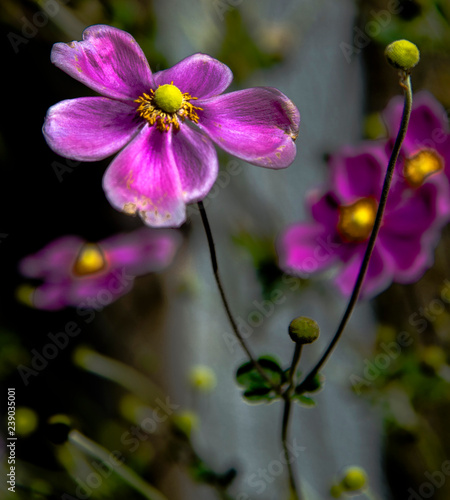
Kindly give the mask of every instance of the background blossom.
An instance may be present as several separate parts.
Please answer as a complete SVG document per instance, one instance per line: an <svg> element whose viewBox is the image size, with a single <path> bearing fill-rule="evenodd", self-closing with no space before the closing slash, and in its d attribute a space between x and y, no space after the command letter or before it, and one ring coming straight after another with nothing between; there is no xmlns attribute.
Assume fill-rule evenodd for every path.
<svg viewBox="0 0 450 500"><path fill-rule="evenodd" d="M307 278L312 273L330 268L333 264L339 264L339 269L334 281L343 294L351 295L375 218L388 160L383 141L363 144L355 148L347 147L330 159L330 179L325 187L309 194L307 207L314 221L293 225L283 232L278 242L280 266L287 272ZM443 226L450 218L450 192L446 177L438 172L425 178L420 186L411 187L402 172L403 164L399 162L388 199L382 224L363 285L362 296L371 297L388 287L391 282L410 283L417 281L433 261L433 254ZM323 241L327 241L327 248L323 250Z"/></svg>
<svg viewBox="0 0 450 500"><path fill-rule="evenodd" d="M68 306L84 308L93 308L100 303L102 307L112 302L129 291L133 285L135 277L151 272L160 271L170 264L181 242L181 236L173 230L157 231L145 228L130 233L117 235L95 244L87 242L77 236L67 236L57 239L33 255L25 257L20 263L19 267L22 274L27 277L41 280L44 282L31 292L31 304L38 309L55 310Z"/></svg>

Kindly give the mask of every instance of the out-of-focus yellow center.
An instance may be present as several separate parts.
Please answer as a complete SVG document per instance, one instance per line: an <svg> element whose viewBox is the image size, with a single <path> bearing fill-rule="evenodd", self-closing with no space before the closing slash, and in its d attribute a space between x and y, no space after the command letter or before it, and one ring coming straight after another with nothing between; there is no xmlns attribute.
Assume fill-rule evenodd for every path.
<svg viewBox="0 0 450 500"><path fill-rule="evenodd" d="M411 187L420 187L429 176L444 169L444 160L435 150L427 149L419 152L411 157L406 159L405 162L403 172L405 178Z"/></svg>
<svg viewBox="0 0 450 500"><path fill-rule="evenodd" d="M179 89L175 86L171 84L166 84L158 87L154 94L154 102L158 108L168 113L174 113L180 109L182 104L183 99L183 95Z"/></svg>
<svg viewBox="0 0 450 500"><path fill-rule="evenodd" d="M156 90L150 89L149 93L143 93L135 102L139 104L137 111L140 117L145 119L151 126L155 125L161 132L168 132L172 125L175 130L180 129L180 124L187 118L197 124L199 119L196 111L203 109L194 105L189 101L198 99L187 93L183 93L172 83L159 86Z"/></svg>
<svg viewBox="0 0 450 500"><path fill-rule="evenodd" d="M103 270L108 265L104 254L99 245L91 243L86 243L81 248L73 267L74 274L82 276L93 274Z"/></svg>
<svg viewBox="0 0 450 500"><path fill-rule="evenodd" d="M339 207L339 219L337 229L344 241L353 243L362 242L368 239L372 230L376 216L378 204L374 198L363 198L350 205L344 205Z"/></svg>

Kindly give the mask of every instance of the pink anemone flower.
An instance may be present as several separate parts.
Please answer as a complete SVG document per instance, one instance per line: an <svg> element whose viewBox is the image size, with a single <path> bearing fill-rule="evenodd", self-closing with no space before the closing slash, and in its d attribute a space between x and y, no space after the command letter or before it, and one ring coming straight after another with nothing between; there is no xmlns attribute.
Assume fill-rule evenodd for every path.
<svg viewBox="0 0 450 500"><path fill-rule="evenodd" d="M386 152L386 143L373 141L354 148L347 147L330 159L330 180L325 188L311 193L306 207L312 216L312 221L292 225L282 233L277 244L281 269L291 274L306 278L312 274L335 266L339 267L334 282L344 295L351 295L374 223L389 158ZM440 170L421 176L422 166L420 160L411 166L400 160L397 165L380 230L363 285L362 296L366 298L372 297L384 290L394 281L400 283L416 282L433 263L434 249L439 239L442 227L450 220L450 191L447 179Z"/></svg>
<svg viewBox="0 0 450 500"><path fill-rule="evenodd" d="M181 242L181 235L174 230L155 230L144 227L131 233L116 235L97 243L88 242L77 236L66 236L53 241L35 254L25 257L19 264L19 269L25 277L42 280L42 284L34 288L25 287L18 295L35 308L46 310L58 310L68 306L84 309L98 309L106 306L131 290L135 277L157 271L161 271L171 263Z"/></svg>
<svg viewBox="0 0 450 500"><path fill-rule="evenodd" d="M399 172L415 171L415 177L410 179L410 183L413 187L415 183L421 184L426 177L443 170L450 181L450 130L447 112L429 91L421 91L415 94L409 127L401 149L399 161L405 166ZM386 148L389 155L391 152L401 119L403 107L403 100L400 96L392 99L383 112L383 118L387 126L389 138Z"/></svg>
<svg viewBox="0 0 450 500"><path fill-rule="evenodd" d="M142 51L132 36L119 29L103 25L96 25L85 29L82 42L58 43L52 48L51 60L57 67L103 96L79 98L60 102L48 110L43 129L46 141L57 154L74 160L97 161L119 152L104 175L103 185L107 198L115 208L129 214L139 214L147 225L161 227L179 227L186 220L186 204L200 201L208 194L218 175L218 161L213 141L228 153L255 165L276 169L288 167L294 161L300 117L297 108L283 93L273 87L258 87L221 95L232 82L232 72L226 65L207 55L198 53L184 59L171 68L153 74Z"/></svg>

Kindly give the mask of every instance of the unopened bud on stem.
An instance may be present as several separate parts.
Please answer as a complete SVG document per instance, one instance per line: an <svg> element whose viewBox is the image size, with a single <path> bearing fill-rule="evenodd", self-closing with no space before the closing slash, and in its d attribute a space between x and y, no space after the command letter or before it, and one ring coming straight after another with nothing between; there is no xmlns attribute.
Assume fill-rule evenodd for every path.
<svg viewBox="0 0 450 500"><path fill-rule="evenodd" d="M385 50L385 55L388 61L394 68L402 70L408 73L417 65L420 59L420 53L416 45L406 40L397 40L388 45Z"/></svg>
<svg viewBox="0 0 450 500"><path fill-rule="evenodd" d="M292 340L297 343L302 345L311 343L315 341L319 336L319 327L317 323L313 319L306 317L300 316L291 321L289 328L289 334Z"/></svg>

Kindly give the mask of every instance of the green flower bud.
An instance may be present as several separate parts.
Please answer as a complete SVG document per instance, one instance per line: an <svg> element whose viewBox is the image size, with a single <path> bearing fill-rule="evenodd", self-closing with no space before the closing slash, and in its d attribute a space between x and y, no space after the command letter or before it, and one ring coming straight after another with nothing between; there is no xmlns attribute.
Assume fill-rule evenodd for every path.
<svg viewBox="0 0 450 500"><path fill-rule="evenodd" d="M176 414L172 417L172 421L176 429L184 434L189 437L191 433L199 428L199 418L197 414L189 410L185 410Z"/></svg>
<svg viewBox="0 0 450 500"><path fill-rule="evenodd" d="M342 488L347 492L356 492L362 489L367 486L368 480L366 472L360 467L354 466L350 466L345 469L341 483Z"/></svg>
<svg viewBox="0 0 450 500"><path fill-rule="evenodd" d="M340 498L342 495L343 490L340 484L333 484L330 488L330 496L333 498Z"/></svg>
<svg viewBox="0 0 450 500"><path fill-rule="evenodd" d="M289 328L289 334L293 342L300 344L308 344L316 341L319 336L319 327L317 323L312 319L307 317L300 316L291 321Z"/></svg>
<svg viewBox="0 0 450 500"><path fill-rule="evenodd" d="M385 55L388 61L394 68L402 70L408 73L417 65L420 59L420 53L416 45L406 40L398 40L388 45L385 50Z"/></svg>
<svg viewBox="0 0 450 500"><path fill-rule="evenodd" d="M217 383L216 375L212 369L207 366L201 365L197 365L192 367L189 373L189 381L191 386L196 389L203 392L208 392L212 391L215 387Z"/></svg>
<svg viewBox="0 0 450 500"><path fill-rule="evenodd" d="M36 412L32 409L27 407L18 407L16 410L16 430L17 434L22 436L26 436L34 432L38 425L38 416Z"/></svg>

